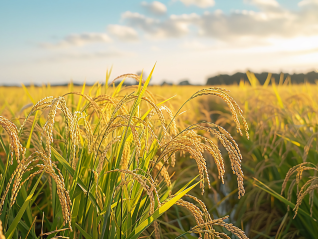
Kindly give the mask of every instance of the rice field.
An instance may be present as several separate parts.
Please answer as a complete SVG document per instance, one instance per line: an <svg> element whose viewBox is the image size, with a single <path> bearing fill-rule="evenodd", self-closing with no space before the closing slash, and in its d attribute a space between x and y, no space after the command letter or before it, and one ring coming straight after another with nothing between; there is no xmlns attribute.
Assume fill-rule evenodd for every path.
<svg viewBox="0 0 318 239"><path fill-rule="evenodd" d="M264 86L260 85L253 75L249 75L250 82L242 82L238 85L214 87L204 86L148 86L152 74L143 82L141 77L133 74L113 78L108 71L105 82L89 86L52 87L48 85L23 87L0 87L0 197L0 238L190 238L316 238L318 234L318 202L317 198L318 182L317 136L318 86L309 84L293 85L288 81L283 81L278 85L270 84L270 75ZM111 84L114 79L118 81L126 77L136 78L137 86L126 87L120 84L116 87Z"/></svg>

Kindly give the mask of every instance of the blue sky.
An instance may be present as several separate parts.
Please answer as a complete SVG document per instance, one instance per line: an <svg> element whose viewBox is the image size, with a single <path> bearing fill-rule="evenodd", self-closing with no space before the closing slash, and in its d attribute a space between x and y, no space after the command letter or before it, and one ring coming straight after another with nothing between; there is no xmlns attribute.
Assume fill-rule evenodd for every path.
<svg viewBox="0 0 318 239"><path fill-rule="evenodd" d="M160 83L163 79L175 83L187 78L193 83L204 84L208 76L212 76L219 73L232 73L249 69L256 72L266 71L275 72L305 72L318 69L318 0L177 0L155 1L103 1L99 0L89 1L74 0L70 1L0 1L0 84L41 83L52 83L67 82L71 79L76 82L92 82L104 80L106 69L113 66L113 77L126 73L135 73L143 69L147 74L157 61L152 83Z"/></svg>

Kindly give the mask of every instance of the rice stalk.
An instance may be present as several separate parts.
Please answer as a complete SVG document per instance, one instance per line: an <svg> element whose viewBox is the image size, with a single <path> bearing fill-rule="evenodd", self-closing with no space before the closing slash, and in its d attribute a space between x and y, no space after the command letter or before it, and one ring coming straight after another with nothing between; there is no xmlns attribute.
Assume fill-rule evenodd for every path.
<svg viewBox="0 0 318 239"><path fill-rule="evenodd" d="M248 239L248 238L244 232L238 228L233 225L234 224L224 222L224 220L228 219L229 216L225 216L225 217L213 220L196 226L192 228L190 232L202 234L200 233L204 233L210 236L205 238L218 238L220 239L225 238L229 239L232 237L230 237L226 234L222 232L218 232L213 229L213 228L208 230L204 229L207 226L213 227L214 226L219 226L224 228L228 231L235 235L240 239Z"/></svg>
<svg viewBox="0 0 318 239"><path fill-rule="evenodd" d="M18 131L17 127L10 121L7 119L1 116L0 117L0 124L4 129L9 136L10 140L10 144L11 162L10 162L12 166L13 162L13 153L15 154L17 162L19 163L20 161L20 156L24 156L25 150L19 140Z"/></svg>
<svg viewBox="0 0 318 239"><path fill-rule="evenodd" d="M284 191L287 186L287 183L290 179L293 174L296 174L295 178L289 187L288 193L288 197L290 200L291 196L292 189L296 183L297 187L297 199L296 204L293 210L295 211L294 218L295 218L298 212L300 206L304 198L308 193L309 195L309 199L310 211L311 217L313 213L313 209L314 199L313 201L314 193L315 189L318 189L318 178L317 176L309 177L311 178L305 182L299 190L300 183L302 179L304 171L314 171L318 172L318 167L309 162L305 162L295 166L290 169L289 169L288 173L287 173L282 186L281 195ZM316 220L315 218L312 219ZM311 165L309 166L306 165Z"/></svg>
<svg viewBox="0 0 318 239"><path fill-rule="evenodd" d="M144 86L139 82L137 90L124 96L120 95L121 86L117 87L112 95L103 95L100 84L95 84L96 93L90 90L89 94L82 93L71 92L55 98L51 97L45 98L35 104L19 130L10 122L2 117L0 122L10 136L10 149L16 156L18 164L11 168L12 172L0 201L0 213L5 202L9 202L9 209L18 207L17 202L21 201L20 192L24 185L28 184L27 189L31 187L33 179L43 172L49 177L49 184L44 187L44 194L39 194L42 200L48 191L53 202L58 199L59 203L55 203L29 208L38 212L42 208L57 228L68 224L69 231L63 229L41 234L46 235L63 231L69 238L74 238L84 231L94 238L98 235L111 238L121 235L130 236L150 218L154 216L162 205L169 203L168 199L178 196L172 194L174 184L169 173L169 167L178 165L177 151L184 157L187 153L194 159L199 172L201 193L204 194L205 182L211 188L210 178L205 155L210 154L213 158L218 170L219 177L224 184L225 164L221 152L215 140L219 141L228 152L233 173L237 176L239 197L244 196L243 173L241 166L242 155L237 144L228 132L217 124L205 122L184 128L181 119L176 120L182 107L174 115L171 105L164 102L158 104L155 95L146 89L149 79ZM212 227L219 222L213 220L206 206L202 200L186 194L196 204L180 199L175 204L185 207L193 214L198 226L193 229L206 238L217 234ZM222 88L213 88L196 92L189 100L204 95L217 95L228 104L238 132L242 135L241 122L248 138L248 127L238 104ZM27 152L20 142L27 133L31 123L31 115L38 110L43 112L35 125L38 129L31 136L31 144ZM68 108L66 97L67 95L74 106L74 96L86 99L85 105L79 103L75 111ZM162 232L156 219L152 221L155 238L160 238ZM139 80L139 75L126 74L115 78L132 77ZM221 225L239 235L231 225ZM76 226L74 233L71 224ZM162 181L157 183L158 175ZM73 92L73 85L69 87ZM39 137L39 132L44 139ZM205 134L201 135L202 130Z"/></svg>
<svg viewBox="0 0 318 239"><path fill-rule="evenodd" d="M6 239L3 233L2 222L0 219L0 239Z"/></svg>

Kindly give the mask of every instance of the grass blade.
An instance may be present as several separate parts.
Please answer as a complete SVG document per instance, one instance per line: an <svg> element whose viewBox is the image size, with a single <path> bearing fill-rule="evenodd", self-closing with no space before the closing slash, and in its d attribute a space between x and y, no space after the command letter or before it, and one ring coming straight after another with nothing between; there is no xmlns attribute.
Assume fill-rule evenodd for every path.
<svg viewBox="0 0 318 239"><path fill-rule="evenodd" d="M37 187L39 183L44 172L42 172L34 186L31 191L29 195L26 199L19 211L17 215L11 224L5 235L5 236L7 239L11 239L26 209L29 205L29 201L30 203L33 198L32 198Z"/></svg>
<svg viewBox="0 0 318 239"><path fill-rule="evenodd" d="M151 223L159 217L166 211L171 207L180 199L198 184L200 183L198 182L196 183L175 196L170 200L163 205L154 212L154 214L149 217L148 217L142 221L136 229L130 234L128 238L133 239L137 239L142 232L148 227L149 227Z"/></svg>

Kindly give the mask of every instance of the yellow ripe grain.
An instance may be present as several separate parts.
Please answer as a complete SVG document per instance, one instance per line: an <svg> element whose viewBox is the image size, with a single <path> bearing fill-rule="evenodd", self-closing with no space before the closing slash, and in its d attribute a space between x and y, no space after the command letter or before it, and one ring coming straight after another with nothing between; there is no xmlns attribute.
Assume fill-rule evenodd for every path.
<svg viewBox="0 0 318 239"><path fill-rule="evenodd" d="M100 156L99 159L98 167L97 168L97 173L100 173L104 164L105 159L109 149L110 149L112 145L119 141L121 138L121 136L114 138L110 140L108 144L106 146L104 150Z"/></svg>
<svg viewBox="0 0 318 239"><path fill-rule="evenodd" d="M164 106L160 107L161 112L162 111L166 111L167 112L169 116L169 120L171 121L172 120L170 133L172 137L173 136L176 136L178 133L178 131L175 119L174 120L174 116L171 110L166 106Z"/></svg>
<svg viewBox="0 0 318 239"><path fill-rule="evenodd" d="M124 78L132 78L136 80L138 83L140 80L140 76L135 74L130 73L128 74L124 74L119 76L114 79L111 83L112 85L117 79ZM143 79L142 82L143 83L145 83Z"/></svg>
<svg viewBox="0 0 318 239"><path fill-rule="evenodd" d="M159 172L160 170L160 174L164 179L164 180L169 188L171 186L171 182L169 174L167 170L167 169L162 162L158 162L155 167Z"/></svg>
<svg viewBox="0 0 318 239"><path fill-rule="evenodd" d="M122 152L121 164L120 162L121 169L125 169L124 170L128 169L129 162L130 156L130 145L127 141L124 146L123 153Z"/></svg>
<svg viewBox="0 0 318 239"><path fill-rule="evenodd" d="M288 200L292 199L291 198L294 186L297 185L297 199L296 204L293 210L294 210L295 213L294 218L295 218L298 212L300 206L304 198L308 193L309 195L310 212L312 216L313 210L313 200L314 192L318 187L317 180L318 182L318 177L316 176L311 177L306 183L301 186L301 187L299 191L299 186L300 186L304 171L313 171L318 172L318 167L312 163L308 162L304 162L295 166L290 169L289 170L286 175L282 186L281 194L284 194L283 193L287 186L288 181L289 181L294 173L295 175L296 173L295 178L289 186L288 192L287 195Z"/></svg>
<svg viewBox="0 0 318 239"><path fill-rule="evenodd" d="M191 195L188 194L184 195L190 198L199 203L201 208L202 208L204 216L205 216L205 220L207 221L211 221L211 219L212 221L211 216L207 209L205 204L199 199Z"/></svg>
<svg viewBox="0 0 318 239"><path fill-rule="evenodd" d="M23 131L25 124L30 116L31 116L31 114L38 110L42 110L50 106L52 102L53 98L52 96L48 96L50 97L46 97L37 102L32 108L26 119L24 121L19 130L19 135Z"/></svg>
<svg viewBox="0 0 318 239"><path fill-rule="evenodd" d="M302 175L298 172L300 171L301 172L305 170L313 170L318 171L318 167L309 162L306 162L299 164L295 166L290 169L289 170L286 175L282 186L281 195L285 189L287 185L287 183L292 175L296 172L297 172L297 176L296 179L298 183L299 181L299 177ZM314 166L312 167L305 167L305 165L310 165L310 164Z"/></svg>
<svg viewBox="0 0 318 239"><path fill-rule="evenodd" d="M214 226L218 226L223 227L233 234L237 236L240 239L248 239L248 238L245 233L245 232L234 226L234 225L230 223L226 223L223 221L229 217L227 216L225 216L225 217L217 219L212 220L196 226L191 229L192 232L197 233L209 233L209 235L215 236L218 238L222 238L219 236L222 236L226 238L231 238L225 235L227 234L216 232L213 228L207 230L206 228L208 225L213 227Z"/></svg>
<svg viewBox="0 0 318 239"><path fill-rule="evenodd" d="M2 222L1 220L0 222L0 239L6 239L3 233Z"/></svg>
<svg viewBox="0 0 318 239"><path fill-rule="evenodd" d="M159 208L161 205L161 204L159 200L159 196L153 181L146 177L129 170L115 169L107 172L105 173L118 172L119 172L132 176L132 178L138 182L139 182L146 192L150 200L150 206L149 215L153 214L154 213L155 205L155 200L153 192L154 194L155 192L157 202ZM150 185L150 188L147 184L147 181Z"/></svg>
<svg viewBox="0 0 318 239"><path fill-rule="evenodd" d="M160 239L161 238L160 235L160 229L157 221L155 220L154 222L155 236L156 239Z"/></svg>
<svg viewBox="0 0 318 239"><path fill-rule="evenodd" d="M75 169L77 162L76 153L88 146L89 153L93 152L90 156L96 156L98 164L96 170L92 170L96 181L96 190L95 195L97 203L102 207L106 197L98 182L103 165L106 170L112 168L115 156L108 160L109 164L104 164L107 155L113 155L124 132L129 134L125 143L119 168L107 172L115 172L121 174L115 192L120 188L130 186L137 182L144 191L150 200L149 214L153 214L155 210L155 205L161 206L159 195L154 181L147 168L141 168L146 157L156 155L157 161L155 168L164 179L168 187L172 185L166 166L169 162L173 167L176 163L176 153L179 152L183 155L188 152L197 164L200 177L200 186L203 194L205 181L211 187L205 156L205 152L211 154L218 169L219 177L224 182L225 167L221 153L217 145L208 137L198 135L197 130L203 130L222 143L229 155L233 173L237 176L239 196L244 195L243 174L241 167L242 156L237 144L229 133L225 129L215 124L193 125L180 132L178 131L186 125L182 121L179 113L178 124L174 117L170 101L157 103L155 95L147 90L143 91L145 95L141 97L134 92L130 94L122 95L118 92L112 96L102 95L98 85L98 92L96 97L74 92L68 93L82 97L88 102L81 110L73 113L67 106L64 96L55 98L51 97L42 99L34 106L18 132L14 124L1 117L0 121L10 137L10 152L15 154L19 164L10 179L0 203L1 208L8 193L8 189L12 186L10 205L15 203L19 191L23 185L37 175L43 172L55 181L63 218L63 225L68 223L71 230L71 199L65 185L63 174L51 159L51 147L58 147L62 143L67 143L67 152L71 155L67 159L71 165ZM192 213L197 223L193 230L206 238L229 238L226 234L217 232L213 228L213 226L221 226L232 232L240 238L245 238L233 225L224 223L222 219L212 220L207 208L202 201L195 197L187 195L197 206L181 199L176 204L187 208ZM48 109L47 120L43 128L43 132L46 137L46 150L35 141L41 141L37 135L32 135L31 142L30 157L24 158L25 149L21 146L19 136L27 124L29 116L37 110L43 110ZM226 90L216 87L199 91L191 97L191 99L203 95L216 95L225 101L229 107L237 130L242 135L242 123L248 138L248 127L242 111L236 102L228 95ZM160 238L160 229L157 221L154 221L155 238ZM307 183L308 188L300 188L301 193L309 193L312 201L312 194L308 189L311 185ZM138 80L139 76L132 74L126 74L115 78L132 77ZM130 167L128 161L133 158L136 162L137 168ZM304 167L298 171L297 181L300 181ZM62 135L57 130L64 127L66 134ZM88 143L80 144L82 136ZM23 181L26 173L31 171L30 175ZM108 153L111 146L114 150L112 154ZM82 118L84 122L84 127L80 124ZM135 102L139 104L136 111L135 106ZM88 111L89 118L85 116ZM45 110L42 115L47 115ZM61 123L61 127L55 127ZM53 141L53 136L57 139ZM131 155L134 151L136 155ZM149 161L154 163L154 159ZM159 151L155 152L158 147Z"/></svg>
<svg viewBox="0 0 318 239"><path fill-rule="evenodd" d="M24 149L19 140L18 131L17 127L10 121L7 119L1 116L0 117L0 126L2 126L10 138L10 143L11 161L11 166L13 162L13 151L19 164L20 161L20 156L24 153Z"/></svg>
<svg viewBox="0 0 318 239"><path fill-rule="evenodd" d="M197 225L203 225L205 223L203 219L203 214L199 208L193 204L182 199L179 199L175 204L183 207L190 211L191 213L194 217L196 221ZM201 235L199 236L202 237L202 236L201 232L197 232Z"/></svg>

